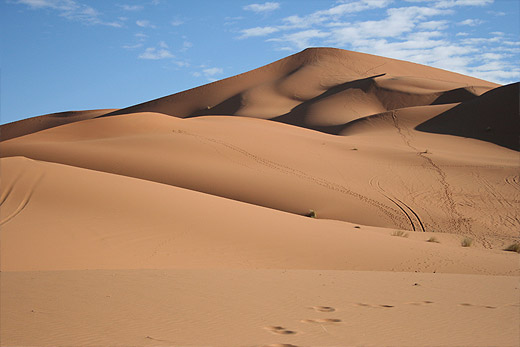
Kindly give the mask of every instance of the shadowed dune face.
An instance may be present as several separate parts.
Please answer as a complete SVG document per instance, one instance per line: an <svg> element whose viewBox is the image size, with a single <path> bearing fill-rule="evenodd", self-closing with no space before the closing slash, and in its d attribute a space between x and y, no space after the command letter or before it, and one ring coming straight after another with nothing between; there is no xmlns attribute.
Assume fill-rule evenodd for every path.
<svg viewBox="0 0 520 347"><path fill-rule="evenodd" d="M436 116L417 126L416 130L433 133L446 134L477 139L486 141L518 151L520 147L520 103L519 99L520 91L520 83L516 83L497 88L487 92L477 98L468 100Z"/></svg>

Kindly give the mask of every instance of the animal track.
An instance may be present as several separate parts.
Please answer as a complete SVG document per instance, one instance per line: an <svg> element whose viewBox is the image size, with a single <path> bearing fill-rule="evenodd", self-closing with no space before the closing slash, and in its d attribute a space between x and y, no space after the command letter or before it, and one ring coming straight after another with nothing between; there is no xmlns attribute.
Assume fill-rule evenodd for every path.
<svg viewBox="0 0 520 347"><path fill-rule="evenodd" d="M289 330L281 326L269 326L264 328L272 333L279 334L288 335L292 334L296 334L296 331Z"/></svg>
<svg viewBox="0 0 520 347"><path fill-rule="evenodd" d="M340 319L330 318L326 318L324 319L307 319L301 320L301 322L306 323L317 323L321 324L326 323L338 323L343 321Z"/></svg>
<svg viewBox="0 0 520 347"><path fill-rule="evenodd" d="M427 300L420 302L411 302L407 304L419 306L420 305L431 304L434 302Z"/></svg>
<svg viewBox="0 0 520 347"><path fill-rule="evenodd" d="M316 310L314 311L325 312L332 312L336 311L335 308L327 306L313 306L312 309Z"/></svg>
<svg viewBox="0 0 520 347"><path fill-rule="evenodd" d="M377 307L386 308L392 308L395 306L386 304L373 305L364 303L356 303L357 306L366 307L379 308Z"/></svg>

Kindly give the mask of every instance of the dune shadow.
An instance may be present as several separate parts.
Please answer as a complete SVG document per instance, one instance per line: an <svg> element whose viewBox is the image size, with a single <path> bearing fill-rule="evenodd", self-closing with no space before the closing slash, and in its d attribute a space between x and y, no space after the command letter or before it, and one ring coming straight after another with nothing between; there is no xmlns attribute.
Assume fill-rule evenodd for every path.
<svg viewBox="0 0 520 347"><path fill-rule="evenodd" d="M493 89L477 97L464 102L416 126L415 130L431 133L444 134L476 139L496 144L516 151L520 150L519 136L520 132L519 97L519 90L520 83L515 83Z"/></svg>

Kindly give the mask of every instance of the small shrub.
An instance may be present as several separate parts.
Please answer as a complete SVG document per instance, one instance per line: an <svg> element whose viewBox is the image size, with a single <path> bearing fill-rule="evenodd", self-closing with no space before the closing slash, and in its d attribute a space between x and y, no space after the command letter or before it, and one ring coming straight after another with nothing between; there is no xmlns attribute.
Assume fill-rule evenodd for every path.
<svg viewBox="0 0 520 347"><path fill-rule="evenodd" d="M313 218L317 218L317 215L315 211L314 210L310 210L308 214L305 215L308 217Z"/></svg>
<svg viewBox="0 0 520 347"><path fill-rule="evenodd" d="M505 249L505 251L508 251L520 253L520 243L514 243L512 244Z"/></svg>
<svg viewBox="0 0 520 347"><path fill-rule="evenodd" d="M467 237L465 238L461 241L461 246L464 247L470 247L472 245L473 241L473 239Z"/></svg>
<svg viewBox="0 0 520 347"><path fill-rule="evenodd" d="M402 237L407 238L408 237L408 233L404 232L406 231L400 230L396 230L390 235L393 236Z"/></svg>
<svg viewBox="0 0 520 347"><path fill-rule="evenodd" d="M431 237L426 241L429 242L436 243L440 243L436 238L432 236L433 237Z"/></svg>

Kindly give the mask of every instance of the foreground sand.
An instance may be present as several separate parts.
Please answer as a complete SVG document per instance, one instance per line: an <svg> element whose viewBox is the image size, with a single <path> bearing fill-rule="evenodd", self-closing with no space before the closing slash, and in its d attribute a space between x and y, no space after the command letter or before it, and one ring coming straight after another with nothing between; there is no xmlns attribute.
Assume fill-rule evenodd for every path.
<svg viewBox="0 0 520 347"><path fill-rule="evenodd" d="M2 273L1 323L3 345L72 346L310 346L516 346L520 336L519 302L520 287L517 278L498 276L311 270L95 270L90 271L13 272Z"/></svg>
<svg viewBox="0 0 520 347"><path fill-rule="evenodd" d="M503 249L520 241L520 157L518 151L518 83L505 86L415 64L334 49L311 49L250 72L181 93L120 110L98 110L52 114L3 125L0 132L0 266L1 272L0 341L2 346L54 345L295 346L391 345L396 346L515 346L520 340L520 255ZM470 247L461 247L465 237L474 240ZM312 211L318 218L306 217Z"/></svg>

